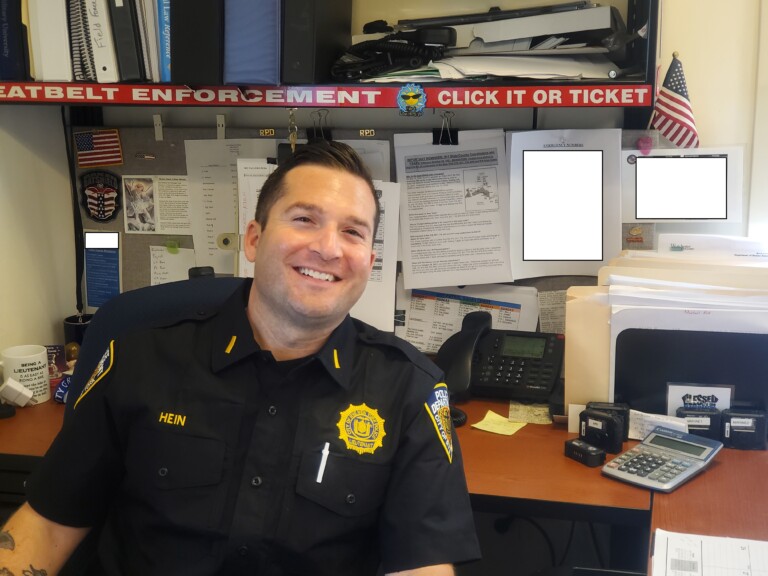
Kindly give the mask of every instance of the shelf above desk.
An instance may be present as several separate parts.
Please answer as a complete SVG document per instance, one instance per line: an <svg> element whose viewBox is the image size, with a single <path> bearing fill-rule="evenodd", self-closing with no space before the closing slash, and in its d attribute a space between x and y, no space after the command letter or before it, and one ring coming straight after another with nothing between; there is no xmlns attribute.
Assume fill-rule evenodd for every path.
<svg viewBox="0 0 768 576"><path fill-rule="evenodd" d="M399 108L401 90L408 85L394 84L373 84L302 86L243 86L191 87L179 85L148 84L47 83L43 82L0 82L0 103L37 103L99 106L110 105L127 105L219 107ZM438 85L418 85L424 94L424 109L586 107L648 108L653 105L653 90L650 84L625 81L611 83L578 82L559 84L511 84L453 85L442 83Z"/></svg>

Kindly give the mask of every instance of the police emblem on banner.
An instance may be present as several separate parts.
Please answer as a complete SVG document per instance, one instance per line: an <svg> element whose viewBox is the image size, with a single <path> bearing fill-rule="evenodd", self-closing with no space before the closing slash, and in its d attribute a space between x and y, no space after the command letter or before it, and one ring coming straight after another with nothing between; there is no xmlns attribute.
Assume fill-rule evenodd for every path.
<svg viewBox="0 0 768 576"><path fill-rule="evenodd" d="M88 381L83 388L74 405L74 409L88 392L109 372L112 366L114 357L113 352L114 340L112 340Z"/></svg>
<svg viewBox="0 0 768 576"><path fill-rule="evenodd" d="M425 405L426 409L435 428L438 437L447 455L449 462L452 462L453 450L451 419L449 403L449 394L447 386L444 382L436 384Z"/></svg>
<svg viewBox="0 0 768 576"><path fill-rule="evenodd" d="M119 176L106 171L90 171L81 175L81 184L82 204L86 211L88 217L98 222L106 222L115 218L120 209Z"/></svg>
<svg viewBox="0 0 768 576"><path fill-rule="evenodd" d="M397 103L402 116L422 116L426 103L426 95L422 87L418 84L408 83L399 90L397 97Z"/></svg>
<svg viewBox="0 0 768 576"><path fill-rule="evenodd" d="M347 449L355 451L360 454L372 453L383 445L382 441L386 433L384 429L384 420L379 415L377 410L369 407L364 403L360 405L351 405L340 413L340 418L337 424L340 434L339 438L344 441Z"/></svg>

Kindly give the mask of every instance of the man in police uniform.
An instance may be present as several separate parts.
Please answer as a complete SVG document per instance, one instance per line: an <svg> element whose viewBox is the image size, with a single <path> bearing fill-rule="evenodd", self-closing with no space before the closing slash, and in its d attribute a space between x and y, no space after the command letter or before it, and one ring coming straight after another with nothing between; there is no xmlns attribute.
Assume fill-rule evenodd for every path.
<svg viewBox="0 0 768 576"><path fill-rule="evenodd" d="M445 385L439 370L407 343L347 316L364 289L375 259L373 245L380 209L370 176L351 148L338 143L307 145L281 164L263 186L256 214L245 235L245 254L254 265L254 276L219 309L158 329L138 331L113 341L79 396L63 429L28 486L28 502L8 521L0 540L0 574L55 574L92 526L103 526L99 547L101 563L108 575L375 575L380 566L388 574L451 575L454 563L480 557L458 445L452 435Z"/></svg>

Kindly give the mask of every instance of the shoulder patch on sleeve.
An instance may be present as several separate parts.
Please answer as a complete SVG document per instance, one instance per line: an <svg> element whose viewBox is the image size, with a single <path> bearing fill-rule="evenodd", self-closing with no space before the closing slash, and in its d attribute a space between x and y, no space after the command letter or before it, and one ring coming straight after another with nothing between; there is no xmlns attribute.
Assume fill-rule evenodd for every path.
<svg viewBox="0 0 768 576"><path fill-rule="evenodd" d="M113 364L114 358L114 340L111 340L109 346L100 360L91 376L84 386L74 405L73 409L77 408L77 406L84 397L110 370Z"/></svg>
<svg viewBox="0 0 768 576"><path fill-rule="evenodd" d="M428 414L435 428L439 440L445 451L449 461L452 462L453 452L452 429L449 402L449 392L446 384L441 382L435 385L425 405Z"/></svg>

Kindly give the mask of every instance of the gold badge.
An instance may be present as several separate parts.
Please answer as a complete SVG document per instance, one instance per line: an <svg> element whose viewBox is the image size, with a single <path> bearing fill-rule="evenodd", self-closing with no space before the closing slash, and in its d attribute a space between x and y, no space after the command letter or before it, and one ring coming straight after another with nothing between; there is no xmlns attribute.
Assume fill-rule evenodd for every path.
<svg viewBox="0 0 768 576"><path fill-rule="evenodd" d="M340 434L339 438L345 442L347 449L353 450L360 454L367 453L373 453L378 448L382 447L382 441L386 433L384 429L384 420L379 415L377 410L369 407L364 403L360 405L351 405L340 413L340 419L337 424Z"/></svg>

